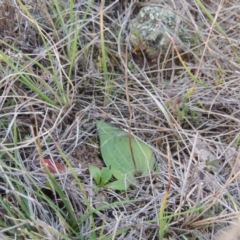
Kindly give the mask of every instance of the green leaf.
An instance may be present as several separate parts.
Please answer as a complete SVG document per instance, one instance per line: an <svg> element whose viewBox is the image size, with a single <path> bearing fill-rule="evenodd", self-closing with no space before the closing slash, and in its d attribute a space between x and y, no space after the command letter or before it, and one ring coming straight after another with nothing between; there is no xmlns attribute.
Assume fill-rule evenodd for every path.
<svg viewBox="0 0 240 240"><path fill-rule="evenodd" d="M104 167L101 171L101 181L100 185L103 186L111 179L112 175L111 171L110 169L105 167L105 169Z"/></svg>
<svg viewBox="0 0 240 240"><path fill-rule="evenodd" d="M107 167L110 168L113 175L116 179L121 180L127 179L126 177L130 179L134 177L135 171L134 164L131 153L129 140L128 133L109 124L102 121L97 121L97 127L100 139L102 157ZM155 162L155 158L153 153L147 144L142 141L132 137L131 142L133 153L136 164L137 172L139 172L143 175L147 175L153 168Z"/></svg>
<svg viewBox="0 0 240 240"><path fill-rule="evenodd" d="M116 190L127 190L129 187L129 183L127 181L121 180L117 180L115 181L110 183L106 185L106 187Z"/></svg>
<svg viewBox="0 0 240 240"><path fill-rule="evenodd" d="M89 171L90 173L97 185L99 185L101 181L101 172L99 168L95 166L91 165L89 167Z"/></svg>

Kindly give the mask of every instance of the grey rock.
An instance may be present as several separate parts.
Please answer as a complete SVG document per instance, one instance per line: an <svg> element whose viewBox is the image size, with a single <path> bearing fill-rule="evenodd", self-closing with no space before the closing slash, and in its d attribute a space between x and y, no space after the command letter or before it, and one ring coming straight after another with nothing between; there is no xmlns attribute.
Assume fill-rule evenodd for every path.
<svg viewBox="0 0 240 240"><path fill-rule="evenodd" d="M134 49L140 49L150 58L154 58L158 56L160 52L163 54L165 54L171 43L171 41L168 35L169 34L174 41L177 47L181 48L189 43L187 31L188 28L181 18L171 10L156 6L147 6L142 8L136 18L132 20L130 27L130 42Z"/></svg>

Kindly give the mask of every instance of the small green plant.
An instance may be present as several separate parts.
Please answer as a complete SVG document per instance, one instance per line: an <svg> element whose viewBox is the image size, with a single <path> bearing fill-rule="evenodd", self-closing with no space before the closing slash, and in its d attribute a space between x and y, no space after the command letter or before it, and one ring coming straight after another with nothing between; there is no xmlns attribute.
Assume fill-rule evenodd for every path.
<svg viewBox="0 0 240 240"><path fill-rule="evenodd" d="M99 190L98 188L106 187L109 188L116 190L126 190L129 186L129 185L126 181L122 180L118 180L108 183L112 177L113 176L112 172L109 168L105 167L103 169L99 169L98 167L91 165L89 167L89 171L96 184L96 188L97 192Z"/></svg>
<svg viewBox="0 0 240 240"><path fill-rule="evenodd" d="M97 121L97 127L100 139L102 157L106 165L111 171L112 174L118 181L113 182L107 186L116 189L123 188L125 191L129 186L129 182L126 180L130 180L131 182L135 182L134 175L137 174L148 175L153 168L155 162L155 158L153 153L151 149L147 144L140 140L132 137L128 135L128 133L120 129L114 127L110 124L101 121Z"/></svg>
<svg viewBox="0 0 240 240"><path fill-rule="evenodd" d="M186 103L187 101L194 92L195 90L195 88L191 88L181 97L183 98L178 98L176 101L172 102L170 102L168 106L172 108L173 110L173 114L181 124L184 128L186 128L190 125L196 126L196 127L200 125L200 119L197 113L186 106ZM198 105L195 106L198 107Z"/></svg>
<svg viewBox="0 0 240 240"><path fill-rule="evenodd" d="M106 167L104 167L104 168L100 170L98 167L91 165L89 167L89 171L95 182L98 187L102 187L108 183L112 176L111 170Z"/></svg>

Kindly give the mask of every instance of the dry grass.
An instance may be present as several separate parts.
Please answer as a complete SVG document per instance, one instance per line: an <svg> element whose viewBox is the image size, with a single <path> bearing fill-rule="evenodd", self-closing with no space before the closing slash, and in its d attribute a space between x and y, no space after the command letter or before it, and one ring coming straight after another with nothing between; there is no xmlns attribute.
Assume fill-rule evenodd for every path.
<svg viewBox="0 0 240 240"><path fill-rule="evenodd" d="M68 1L53 0L7 1L2 0L0 10L0 150L0 178L0 235L3 239L158 239L161 234L167 239L239 239L238 229L233 226L239 225L240 188L240 63L239 32L240 1L202 1L203 8L200 1L162 1L158 5L169 6L182 16L191 30L192 45L185 53L171 47L168 54L153 61L133 52L129 43L129 23L142 6L158 3L129 1L107 1L101 12L101 2L84 0ZM151 176L139 177L139 184L131 187L128 191L115 191L103 188L99 193L94 192L92 180L87 169L87 161L102 166L95 123L96 120L103 120L125 129L130 125L133 133L150 145L154 151L157 161ZM68 165L68 171L53 178L45 172L40 163L41 157L50 157ZM159 213L167 186L171 182L163 219ZM104 44L101 40L101 14L103 16ZM225 232L229 237L222 238Z"/></svg>

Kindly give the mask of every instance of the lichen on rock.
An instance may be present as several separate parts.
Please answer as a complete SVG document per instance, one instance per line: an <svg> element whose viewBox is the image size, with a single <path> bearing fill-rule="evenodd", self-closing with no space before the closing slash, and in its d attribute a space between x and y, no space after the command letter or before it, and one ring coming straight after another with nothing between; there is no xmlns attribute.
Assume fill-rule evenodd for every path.
<svg viewBox="0 0 240 240"><path fill-rule="evenodd" d="M159 55L159 53L166 53L168 48L171 43L169 36L174 40L176 45L180 47L180 48L188 43L187 25L183 22L179 15L168 9L156 6L147 6L142 8L136 18L132 20L130 27L130 42L132 46L136 49L141 49L148 57L153 58Z"/></svg>

